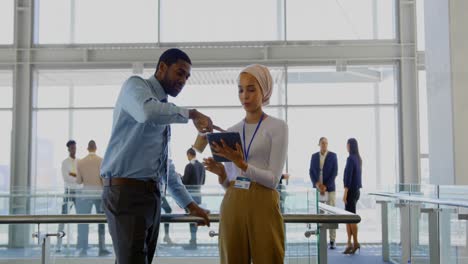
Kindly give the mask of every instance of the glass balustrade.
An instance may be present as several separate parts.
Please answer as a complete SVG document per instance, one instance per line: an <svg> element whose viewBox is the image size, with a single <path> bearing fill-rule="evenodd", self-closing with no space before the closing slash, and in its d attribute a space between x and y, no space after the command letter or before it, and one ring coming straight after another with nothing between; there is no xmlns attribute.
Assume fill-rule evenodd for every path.
<svg viewBox="0 0 468 264"><path fill-rule="evenodd" d="M372 194L381 207L383 222L386 226L382 228L382 237L388 237L388 242L383 239L383 244L387 243L388 249L387 253L385 245L382 245L382 256L395 263L453 263L460 264L468 263L468 186L450 186L403 184L394 186Z"/></svg>
<svg viewBox="0 0 468 264"><path fill-rule="evenodd" d="M37 261L41 255L41 248L37 238L32 237L33 232L54 233L63 231L67 234L61 240L55 237L50 237L50 252L55 263L65 263L67 259L78 258L97 259L104 262L96 263L112 263L114 258L111 238L105 225L105 249L111 251L109 255L100 252L98 223L89 224L22 224L0 225L0 263L14 259L20 259L26 261ZM0 215L60 215L63 211L73 215L82 213L89 214L97 214L94 206L91 211L83 211L82 204L100 198L101 191L90 189L81 190L76 193L65 193L60 190L14 188L12 191L0 193ZM162 263L179 258L191 258L197 263L218 263L219 259L218 248L218 224L214 223L209 227L199 227L196 234L197 240L197 248L190 247L191 232L189 223L173 223L167 224L161 223L157 250L156 254ZM286 263L318 263L318 234L318 224L294 223L285 223L286 239ZM284 214L315 214L319 212L317 193L313 190L297 187L282 186L279 190L281 203L280 208ZM218 187L201 186L201 192L191 192L192 196L201 195L201 206L210 210L211 214L218 214L224 191ZM78 237L78 229L79 225L88 226L88 246L86 252L79 248ZM184 214L185 210L179 207L169 194L166 198L172 214ZM311 232L311 236L305 236L306 232ZM68 199L74 198L75 202Z"/></svg>

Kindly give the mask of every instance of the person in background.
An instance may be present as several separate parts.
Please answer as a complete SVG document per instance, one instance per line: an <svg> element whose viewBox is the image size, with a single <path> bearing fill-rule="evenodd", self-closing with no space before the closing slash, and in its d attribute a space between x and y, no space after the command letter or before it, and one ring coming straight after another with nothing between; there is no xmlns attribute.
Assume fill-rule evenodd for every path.
<svg viewBox="0 0 468 264"><path fill-rule="evenodd" d="M76 182L79 184L83 184L83 188L81 190L83 197L77 197L77 213L82 214L90 214L94 205L97 214L103 213L101 196L102 192L102 180L100 177L100 167L102 162L102 158L96 154L97 148L96 142L94 140L90 140L87 149L89 154L85 157L77 162L77 173ZM87 256L89 224L78 224L78 245L77 247L81 249L80 256ZM98 224L99 257L111 254L105 247L105 224ZM94 197L84 197L88 195L97 195Z"/></svg>
<svg viewBox="0 0 468 264"><path fill-rule="evenodd" d="M338 171L338 167L337 156L335 153L328 150L328 139L325 137L321 137L319 140L320 151L313 154L311 158L310 165L309 174L314 188L320 191L320 200L331 206L335 206L336 199L335 186L335 181ZM331 249L336 249L335 239L336 241L336 229L329 229L330 246L328 247Z"/></svg>
<svg viewBox="0 0 468 264"><path fill-rule="evenodd" d="M199 162L196 157L196 152L191 148L186 151L187 158L189 161L185 168L183 178L182 176L182 181L185 186L192 196L193 200L200 205L202 201L201 192L201 185L205 185L205 169L202 163ZM186 246L184 246L184 249L197 249L197 244L196 237L198 228L196 223L190 223L190 227L191 237L189 244Z"/></svg>
<svg viewBox="0 0 468 264"><path fill-rule="evenodd" d="M268 115L263 110L263 106L269 105L269 100L272 94L273 82L269 69L263 65L256 64L248 66L241 71L238 80L238 97L245 111L245 117L227 131L240 133L242 146L238 143L234 150L223 142L212 144L213 154L223 157L231 161L224 163L217 162L212 158L205 159L204 163L207 170L218 175L218 181L226 190L220 210L219 241L221 264L253 263L266 264L284 264L285 246L284 222L280 211L279 200L279 194L276 189L280 180L286 159L288 144L288 127L285 121Z"/></svg>
<svg viewBox="0 0 468 264"><path fill-rule="evenodd" d="M81 185L76 183L77 170L76 172L78 158L77 160L76 155L76 141L70 139L66 144L68 152L68 157L62 161L61 170L65 188L63 201L62 206L62 214L68 214L71 208L74 206L76 207L76 193L77 189L81 188ZM62 238L57 238L57 247L56 251L61 252ZM63 232L64 228L64 224L59 224L58 232Z"/></svg>
<svg viewBox="0 0 468 264"><path fill-rule="evenodd" d="M170 224L168 223L164 223L164 233L163 242L167 243L169 245L173 244L172 240L170 237L169 232ZM172 209L169 204L167 200L166 196L162 196L161 199L161 208L164 210L165 214L170 214L172 213Z"/></svg>
<svg viewBox="0 0 468 264"><path fill-rule="evenodd" d="M101 167L101 176L104 184L103 197L104 212L107 218L109 231L112 238L117 264L147 264L152 263L157 245L159 232L161 208L161 195L166 195L166 187L180 207L187 208L192 216L197 216L203 219L200 224L209 225L208 211L198 206L192 199L175 170L175 166L169 158L169 148L171 137L171 124L178 123L186 123L191 119L199 132L212 132L213 126L211 119L194 109L187 109L168 102L168 96L176 97L183 89L191 73L191 60L186 53L178 49L168 49L162 53L157 64L155 73L147 79L136 76L132 76L124 82L117 100L113 114L113 123L111 136Z"/></svg>
<svg viewBox="0 0 468 264"><path fill-rule="evenodd" d="M347 150L349 154L344 172L344 192L343 201L345 205L345 210L352 213L356 213L356 205L359 199L360 195L360 188L362 188L362 160L359 151L357 139L351 138L347 142ZM358 228L357 224L347 224L347 246L343 254L354 254L360 247L358 240ZM351 244L351 236L353 239L353 244Z"/></svg>

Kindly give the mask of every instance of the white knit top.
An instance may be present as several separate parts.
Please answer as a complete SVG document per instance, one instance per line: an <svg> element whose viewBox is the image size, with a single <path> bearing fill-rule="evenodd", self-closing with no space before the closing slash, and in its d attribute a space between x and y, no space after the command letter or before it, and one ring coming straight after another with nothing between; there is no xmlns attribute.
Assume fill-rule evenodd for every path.
<svg viewBox="0 0 468 264"><path fill-rule="evenodd" d="M227 177L223 185L226 189L229 185L229 181L234 181L238 176L248 177L251 181L262 185L268 188L275 189L277 186L281 177L287 154L288 146L288 125L282 120L268 115L263 121L254 139L250 148L249 156L247 162L249 167L244 174L233 162L226 162L225 166ZM230 132L237 132L241 134L242 147L248 147L256 128L257 124L246 124L245 134L245 138L247 145L244 143L242 138L244 121L243 120L227 130Z"/></svg>

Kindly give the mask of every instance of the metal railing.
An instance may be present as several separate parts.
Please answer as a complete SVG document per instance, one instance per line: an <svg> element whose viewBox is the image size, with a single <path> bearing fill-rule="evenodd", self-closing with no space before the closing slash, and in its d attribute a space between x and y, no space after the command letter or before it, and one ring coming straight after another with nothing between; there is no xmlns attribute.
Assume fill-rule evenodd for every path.
<svg viewBox="0 0 468 264"><path fill-rule="evenodd" d="M75 223L73 224L84 223L106 223L107 220L104 214L87 214L65 215L59 214L57 215L8 215L0 216L0 224L57 224L61 223L68 224ZM284 214L283 217L285 223L315 223L328 224L351 223L359 223L360 219L359 215L349 214ZM161 222L166 223L186 223L201 222L203 218L182 214L161 214ZM218 214L210 214L209 218L211 222L215 223L219 222L220 218Z"/></svg>
<svg viewBox="0 0 468 264"><path fill-rule="evenodd" d="M405 193L401 194L396 193L378 192L372 192L368 194L370 195L382 197L386 197L396 199L403 201L414 202L428 204L444 205L445 206L459 207L468 208L468 202L459 201L455 201L452 199L437 199L417 196L413 195L409 195Z"/></svg>
<svg viewBox="0 0 468 264"><path fill-rule="evenodd" d="M450 258L449 254L450 250L450 214L457 213L459 220L468 220L468 214L459 211L459 208L468 208L468 202L464 201L457 201L453 199L442 199L422 197L423 193L414 193L410 195L406 192L399 193L379 192L368 193L370 195L383 198L376 202L381 205L382 225L382 252L383 260L389 262L394 262L390 257L389 224L389 205L392 204L399 209L401 220L400 236L402 252L401 263L407 263L406 261L411 259L411 252L412 244L418 243L419 229L419 214L427 214L428 218L429 250L429 264L450 263ZM448 230L441 230L441 228L448 228Z"/></svg>
<svg viewBox="0 0 468 264"><path fill-rule="evenodd" d="M359 215L353 214L338 208L319 203L319 209L326 214L283 214L284 223L291 223L318 224L318 230L306 230L304 234L307 238L313 235L319 235L319 263L323 264L327 262L327 229L336 229L339 223L345 224L348 223L358 223L362 220ZM61 224L106 223L107 221L105 214L87 214L65 215L60 214L58 215L0 215L0 224ZM201 222L203 218L182 214L161 214L161 223L186 223ZM49 236L58 236L57 232L53 234L36 233L33 236L39 238L42 250L42 263L49 263L50 257L49 247L50 243ZM220 214L210 214L209 218L212 223L216 223L220 221ZM211 230L209 234L212 237L218 234Z"/></svg>

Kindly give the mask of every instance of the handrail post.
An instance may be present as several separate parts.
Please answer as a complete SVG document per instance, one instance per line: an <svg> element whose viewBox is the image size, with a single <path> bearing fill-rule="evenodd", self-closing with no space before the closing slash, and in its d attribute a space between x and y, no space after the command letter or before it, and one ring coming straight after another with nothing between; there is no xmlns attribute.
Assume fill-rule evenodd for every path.
<svg viewBox="0 0 468 264"><path fill-rule="evenodd" d="M383 261L388 262L390 262L390 255L389 238L389 234L388 215L389 203L392 201L386 200L380 200L376 202L380 204L381 204L381 217L382 237L382 251Z"/></svg>
<svg viewBox="0 0 468 264"><path fill-rule="evenodd" d="M328 257L327 236L327 230L330 229L336 229L338 228L338 224L320 224L318 225L319 233L318 231L319 237L319 264L327 264L328 262Z"/></svg>
<svg viewBox="0 0 468 264"><path fill-rule="evenodd" d="M319 232L318 231L319 237L319 264L324 264L328 263L327 248L327 229L323 224L319 224L318 226Z"/></svg>
<svg viewBox="0 0 468 264"><path fill-rule="evenodd" d="M468 257L468 213L464 212L459 212L458 217L459 220L465 220L466 235L465 240L465 245L464 249L463 254L464 257Z"/></svg>
<svg viewBox="0 0 468 264"><path fill-rule="evenodd" d="M429 254L430 264L439 264L440 262L440 252L439 247L440 243L439 238L439 217L438 213L439 213L438 209L434 208L423 208L421 212L429 214L428 215L428 222L429 244Z"/></svg>
<svg viewBox="0 0 468 264"><path fill-rule="evenodd" d="M429 244L429 254L430 264L451 263L450 258L450 229L451 231L450 222L450 214L455 210L447 208L422 208L420 212L428 214L428 222Z"/></svg>
<svg viewBox="0 0 468 264"><path fill-rule="evenodd" d="M41 246L41 264L47 264L51 263L50 250L50 237L52 236L56 236L62 239L65 235L65 233L61 231L62 232L54 233L41 233L40 231L38 232L33 233L33 238L38 238L38 242Z"/></svg>
<svg viewBox="0 0 468 264"><path fill-rule="evenodd" d="M451 259L451 225L450 221L452 213L455 213L455 209L451 208L439 208L439 221L440 225L439 226L440 248L440 263L455 263Z"/></svg>
<svg viewBox="0 0 468 264"><path fill-rule="evenodd" d="M468 257L468 213L464 211L458 213L458 220L464 220L465 222L466 234L465 241L465 245L464 249L463 254L464 257Z"/></svg>
<svg viewBox="0 0 468 264"><path fill-rule="evenodd" d="M411 226L411 221L410 212L411 212L409 204L404 202L400 201L400 203L394 205L400 209L400 231L401 253L401 257L400 264L407 264L411 259L411 236L412 238L411 231L412 233Z"/></svg>

